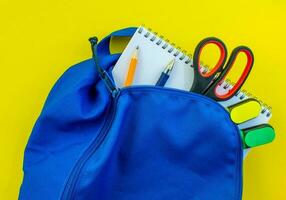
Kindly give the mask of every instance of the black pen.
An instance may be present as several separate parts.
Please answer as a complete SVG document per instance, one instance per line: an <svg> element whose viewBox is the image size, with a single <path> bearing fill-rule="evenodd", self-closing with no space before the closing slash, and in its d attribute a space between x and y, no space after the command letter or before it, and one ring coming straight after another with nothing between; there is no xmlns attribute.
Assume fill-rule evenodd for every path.
<svg viewBox="0 0 286 200"><path fill-rule="evenodd" d="M169 77L171 72L172 72L174 66L175 60L176 59L174 59L170 61L165 68L163 72L162 72L160 77L156 84L156 86L160 86L163 87L166 83Z"/></svg>

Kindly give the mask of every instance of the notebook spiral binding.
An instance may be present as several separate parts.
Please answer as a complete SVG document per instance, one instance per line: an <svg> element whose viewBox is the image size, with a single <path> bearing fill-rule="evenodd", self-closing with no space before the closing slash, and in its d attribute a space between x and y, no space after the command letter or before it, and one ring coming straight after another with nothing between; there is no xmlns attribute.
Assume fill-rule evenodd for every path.
<svg viewBox="0 0 286 200"><path fill-rule="evenodd" d="M178 55L180 60L185 62L185 64L190 64L190 67L193 67L192 63L193 59L192 60L193 56L191 54L187 54L187 51L182 49L169 41L168 39L164 39L164 38L161 34L159 37L157 33L152 31L152 29L148 28L147 28L143 25L138 29L138 33L143 34L145 38L149 39L152 42L159 46L163 49L166 49L169 54L173 53L175 59ZM251 93L244 89L238 92L237 92L235 96L240 98L238 99L243 100L247 98L253 98L257 100L261 103L262 107L261 114L267 116L265 117L270 117L272 114L272 108L268 105L260 100ZM222 83L222 87L226 90L231 88L234 84L231 80L227 79ZM203 74L207 73L210 69L208 65L206 65L202 62L200 62L200 65L202 69ZM144 30L148 30L145 33Z"/></svg>
<svg viewBox="0 0 286 200"><path fill-rule="evenodd" d="M166 49L167 52L171 54L176 58L177 57L186 64L190 64L191 68L192 66L192 56L191 54L187 54L187 51L182 49L174 44L175 43L169 43L171 42L167 39L163 39L165 38L161 35L159 37L156 32L154 32L149 28L145 28L146 32L144 32L144 26L142 26L138 29L138 33L143 34L144 37L149 39L152 42L159 46L163 49Z"/></svg>

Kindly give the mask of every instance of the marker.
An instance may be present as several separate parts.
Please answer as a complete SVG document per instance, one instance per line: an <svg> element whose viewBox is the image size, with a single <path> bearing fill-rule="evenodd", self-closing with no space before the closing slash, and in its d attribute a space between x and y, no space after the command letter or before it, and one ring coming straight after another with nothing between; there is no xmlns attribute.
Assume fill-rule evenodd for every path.
<svg viewBox="0 0 286 200"><path fill-rule="evenodd" d="M248 121L259 116L261 111L261 105L259 101L253 98L249 98L236 104L229 107L228 108L232 121L238 124Z"/></svg>
<svg viewBox="0 0 286 200"><path fill-rule="evenodd" d="M158 80L156 84L156 86L160 86L163 87L166 83L169 78L170 74L172 71L174 66L175 60L176 59L172 59L166 66L164 70L161 74L159 79Z"/></svg>
<svg viewBox="0 0 286 200"><path fill-rule="evenodd" d="M275 131L273 127L271 125L267 124L262 124L257 126L256 126L241 130L241 136L243 140L244 146L244 148L250 148L270 143L274 140L275 136Z"/></svg>
<svg viewBox="0 0 286 200"><path fill-rule="evenodd" d="M139 46L137 46L131 58L131 61L130 61L128 73L125 81L124 86L128 86L132 84L134 77L136 69L136 67L138 60L138 56Z"/></svg>

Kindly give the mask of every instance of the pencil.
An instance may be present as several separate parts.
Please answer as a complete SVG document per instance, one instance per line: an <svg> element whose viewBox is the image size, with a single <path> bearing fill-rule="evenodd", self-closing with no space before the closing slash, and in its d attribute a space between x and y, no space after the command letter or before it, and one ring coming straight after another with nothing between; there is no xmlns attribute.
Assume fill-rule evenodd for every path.
<svg viewBox="0 0 286 200"><path fill-rule="evenodd" d="M125 81L124 86L128 86L132 84L134 77L136 69L136 67L138 60L138 56L139 46L137 46L131 58L131 61L130 61L128 73Z"/></svg>

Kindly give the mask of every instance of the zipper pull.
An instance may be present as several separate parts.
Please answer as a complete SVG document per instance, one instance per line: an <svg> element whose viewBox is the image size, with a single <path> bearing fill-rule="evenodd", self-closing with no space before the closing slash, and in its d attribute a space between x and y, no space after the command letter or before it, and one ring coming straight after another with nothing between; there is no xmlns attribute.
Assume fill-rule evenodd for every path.
<svg viewBox="0 0 286 200"><path fill-rule="evenodd" d="M116 89L111 92L113 93L111 93L113 98L116 99L117 99L120 94L120 92L121 92L119 88Z"/></svg>

